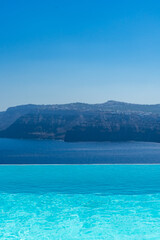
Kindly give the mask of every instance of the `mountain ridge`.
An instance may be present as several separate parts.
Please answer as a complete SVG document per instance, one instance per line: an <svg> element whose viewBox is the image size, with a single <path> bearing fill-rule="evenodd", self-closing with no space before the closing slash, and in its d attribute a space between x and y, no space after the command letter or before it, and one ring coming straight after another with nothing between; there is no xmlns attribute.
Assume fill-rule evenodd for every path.
<svg viewBox="0 0 160 240"><path fill-rule="evenodd" d="M66 106L83 105L98 106L109 105L107 106L112 105L124 105L133 106L150 107L158 107L156 106L160 107L160 103L154 104L142 104L126 102L114 100L108 100L108 101L101 103L91 103L79 102L75 102L60 104L31 104L33 103L27 104L18 105L10 107L9 107L4 111L0 111L0 113L3 112L9 111L16 108L31 107L35 108L40 107L44 108L45 107L50 107L48 108L55 107L62 107Z"/></svg>
<svg viewBox="0 0 160 240"><path fill-rule="evenodd" d="M110 100L110 101L100 104L90 104L77 102L77 103L64 104L42 105L29 104L27 105L21 105L9 108L4 112L0 112L0 137L15 138L25 138L56 139L68 141L125 141L129 140L144 141L153 141L160 142L160 104L156 104L148 105L127 103Z"/></svg>

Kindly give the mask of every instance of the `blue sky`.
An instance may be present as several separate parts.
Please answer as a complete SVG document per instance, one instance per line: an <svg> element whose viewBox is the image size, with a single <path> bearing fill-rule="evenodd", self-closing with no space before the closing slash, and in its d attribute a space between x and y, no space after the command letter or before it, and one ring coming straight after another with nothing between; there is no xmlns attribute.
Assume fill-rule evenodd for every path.
<svg viewBox="0 0 160 240"><path fill-rule="evenodd" d="M65 103L78 101L91 103L104 102L110 99L138 103L160 103L160 18L160 1L114 0L83 0L79 1L63 0L26 0L0 0L0 110L4 110L10 106L30 103L43 104Z"/></svg>

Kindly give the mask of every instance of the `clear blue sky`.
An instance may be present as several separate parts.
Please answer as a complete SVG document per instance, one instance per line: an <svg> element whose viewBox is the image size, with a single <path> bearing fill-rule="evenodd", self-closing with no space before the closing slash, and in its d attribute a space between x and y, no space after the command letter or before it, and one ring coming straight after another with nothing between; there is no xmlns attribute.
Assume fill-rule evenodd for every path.
<svg viewBox="0 0 160 240"><path fill-rule="evenodd" d="M160 103L160 1L134 0L83 0L79 1L63 0L0 0L0 110L3 110L10 106L31 103L40 104L65 103L78 101L91 103L104 102L110 99L138 103Z"/></svg>

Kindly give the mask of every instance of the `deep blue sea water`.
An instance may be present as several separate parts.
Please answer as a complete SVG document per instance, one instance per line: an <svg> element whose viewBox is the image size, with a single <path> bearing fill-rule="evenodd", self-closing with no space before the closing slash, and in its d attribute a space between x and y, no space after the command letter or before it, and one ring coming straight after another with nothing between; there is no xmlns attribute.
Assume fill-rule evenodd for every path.
<svg viewBox="0 0 160 240"><path fill-rule="evenodd" d="M154 143L132 142L98 142L68 143L60 141L44 140L26 140L4 139L0 139L0 164L65 164L102 164L109 163L113 164L120 163L160 163L160 143Z"/></svg>
<svg viewBox="0 0 160 240"><path fill-rule="evenodd" d="M30 240L70 240L74 239L81 240L160 240L160 165L78 165L0 165L0 239L5 240L9 239ZM4 139L0 141L0 157L1 163L40 163L86 163L85 158L88 163L120 163L151 162L157 163L160 159L160 148L159 144L149 143L68 143L48 141L38 141L10 140Z"/></svg>

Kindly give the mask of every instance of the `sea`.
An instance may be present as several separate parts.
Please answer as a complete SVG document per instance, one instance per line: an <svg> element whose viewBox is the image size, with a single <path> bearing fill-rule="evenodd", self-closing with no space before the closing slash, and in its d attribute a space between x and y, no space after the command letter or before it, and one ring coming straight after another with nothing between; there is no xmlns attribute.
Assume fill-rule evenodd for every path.
<svg viewBox="0 0 160 240"><path fill-rule="evenodd" d="M160 240L160 144L156 143L128 142L112 143L108 142L96 143L68 143L57 141L0 139L0 239L39 240L104 240Z"/></svg>

